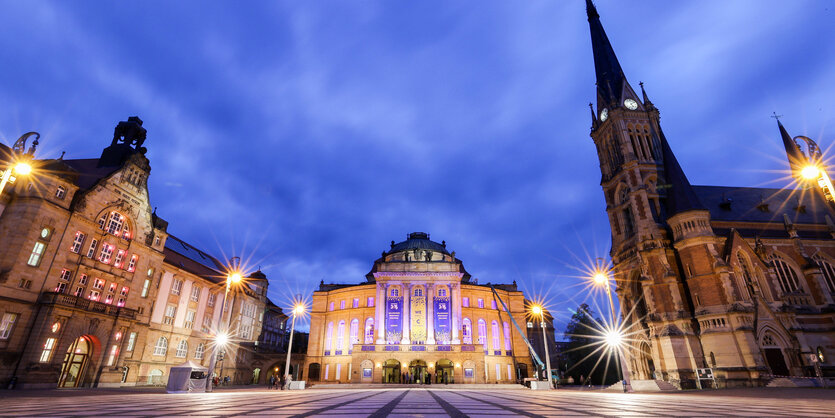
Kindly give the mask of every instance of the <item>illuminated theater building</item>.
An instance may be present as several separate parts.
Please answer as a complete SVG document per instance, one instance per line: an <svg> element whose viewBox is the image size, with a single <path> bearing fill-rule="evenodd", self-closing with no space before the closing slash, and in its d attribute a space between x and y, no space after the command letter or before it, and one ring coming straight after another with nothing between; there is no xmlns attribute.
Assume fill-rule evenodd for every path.
<svg viewBox="0 0 835 418"><path fill-rule="evenodd" d="M531 356L520 331L527 334L531 324L526 321L526 300L515 284L485 285L472 278L454 252L447 252L446 243L433 242L426 233L416 232L408 235L408 239L399 243L391 242L391 248L375 261L364 282L355 284L320 284L319 290L313 293L310 339L306 361L307 380L312 382L369 383L402 383L408 376L433 383L511 383L533 374Z"/></svg>

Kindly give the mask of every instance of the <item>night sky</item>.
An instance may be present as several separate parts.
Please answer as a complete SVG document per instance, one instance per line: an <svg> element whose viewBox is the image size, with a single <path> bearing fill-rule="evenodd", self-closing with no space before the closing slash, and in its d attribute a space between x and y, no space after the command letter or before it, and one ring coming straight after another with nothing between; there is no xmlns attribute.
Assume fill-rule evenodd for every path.
<svg viewBox="0 0 835 418"><path fill-rule="evenodd" d="M562 320L588 296L576 267L608 254L610 239L595 148L589 136L589 104L595 93L591 45L583 1L321 1L246 2L158 1L0 1L0 138L8 145L30 129L42 133L38 158L94 158L109 144L115 124L135 114L144 119L152 171L149 182L151 203L170 224L169 232L219 257L242 256L269 276L271 298L284 307L296 292L308 295L320 282L359 283L391 240L402 241L410 231L424 231L453 250L479 283L516 281L529 296L542 296ZM780 187L788 183L781 172L787 165L772 112L778 112L791 135L809 135L825 149L835 143L835 41L835 4L829 1L596 1L601 18L632 87L644 80L651 99L661 109L663 129L692 184Z"/></svg>

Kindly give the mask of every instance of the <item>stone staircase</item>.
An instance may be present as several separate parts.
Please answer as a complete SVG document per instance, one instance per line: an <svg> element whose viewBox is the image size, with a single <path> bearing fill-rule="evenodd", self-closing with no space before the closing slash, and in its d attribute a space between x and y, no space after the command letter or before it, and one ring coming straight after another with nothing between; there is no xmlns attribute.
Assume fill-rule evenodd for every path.
<svg viewBox="0 0 835 418"><path fill-rule="evenodd" d="M778 377L771 380L765 387L787 388L808 387L822 387L820 380L817 378L795 377Z"/></svg>
<svg viewBox="0 0 835 418"><path fill-rule="evenodd" d="M633 391L644 392L656 392L679 391L677 387L666 381L660 380L632 380L631 383ZM615 392L623 392L623 385L619 382L608 387L603 390Z"/></svg>

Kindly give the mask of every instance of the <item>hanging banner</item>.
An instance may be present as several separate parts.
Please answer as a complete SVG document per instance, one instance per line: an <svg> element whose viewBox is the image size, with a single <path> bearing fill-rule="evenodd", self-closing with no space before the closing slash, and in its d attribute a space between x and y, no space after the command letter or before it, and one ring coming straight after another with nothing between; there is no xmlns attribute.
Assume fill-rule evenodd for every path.
<svg viewBox="0 0 835 418"><path fill-rule="evenodd" d="M386 340L388 344L399 344L402 337L402 298L398 297L388 297L386 300Z"/></svg>
<svg viewBox="0 0 835 418"><path fill-rule="evenodd" d="M434 297L434 308L435 320L434 322L435 338L437 344L449 344L451 340L450 300L450 297Z"/></svg>
<svg viewBox="0 0 835 418"><path fill-rule="evenodd" d="M419 342L425 342L427 337L426 322L426 296L411 296L410 327L411 341L412 343Z"/></svg>

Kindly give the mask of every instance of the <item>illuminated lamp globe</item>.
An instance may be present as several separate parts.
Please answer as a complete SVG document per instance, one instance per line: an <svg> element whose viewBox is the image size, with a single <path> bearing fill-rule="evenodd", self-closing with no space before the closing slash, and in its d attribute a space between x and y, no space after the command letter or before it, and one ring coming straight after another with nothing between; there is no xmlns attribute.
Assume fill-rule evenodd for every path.
<svg viewBox="0 0 835 418"><path fill-rule="evenodd" d="M215 338L216 345L220 346L224 346L228 343L229 339L228 335L225 333L218 333Z"/></svg>
<svg viewBox="0 0 835 418"><path fill-rule="evenodd" d="M241 274L242 273L236 272L229 274L228 279L229 282L233 283L237 283L241 282L242 278L243 278Z"/></svg>
<svg viewBox="0 0 835 418"><path fill-rule="evenodd" d="M816 166L812 165L808 165L801 170L801 176L806 179L809 180L813 180L819 177L820 173L820 171Z"/></svg>
<svg viewBox="0 0 835 418"><path fill-rule="evenodd" d="M601 272L597 272L593 277L594 282L601 285L607 283L608 281L608 277L605 273Z"/></svg>
<svg viewBox="0 0 835 418"><path fill-rule="evenodd" d="M31 173L32 169L32 168L29 164L21 162L22 163L18 163L14 166L14 170L16 174L21 175L27 175Z"/></svg>
<svg viewBox="0 0 835 418"><path fill-rule="evenodd" d="M541 306L535 305L531 308L531 312L536 315L537 315L541 314L542 310Z"/></svg>
<svg viewBox="0 0 835 418"><path fill-rule="evenodd" d="M300 314L304 313L304 305L299 304L299 305L296 306L293 311L296 315L302 315Z"/></svg>
<svg viewBox="0 0 835 418"><path fill-rule="evenodd" d="M607 345L611 348L617 348L622 344L623 340L623 336L621 332L617 330L608 330L605 335L605 341Z"/></svg>

